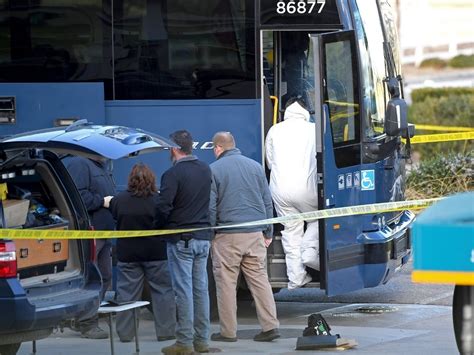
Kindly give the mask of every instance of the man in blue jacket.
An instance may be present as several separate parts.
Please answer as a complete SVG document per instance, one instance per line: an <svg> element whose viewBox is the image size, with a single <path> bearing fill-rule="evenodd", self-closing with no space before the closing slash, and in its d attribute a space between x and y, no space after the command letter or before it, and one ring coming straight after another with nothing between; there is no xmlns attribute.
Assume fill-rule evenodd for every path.
<svg viewBox="0 0 474 355"><path fill-rule="evenodd" d="M115 186L109 172L102 162L78 156L67 156L62 160L69 173L73 179L90 216L91 222L95 230L115 230L115 225L114 219L108 208L111 196L115 195ZM111 285L112 277L112 272L111 243L110 239L96 239L96 262L102 278L101 300L103 300L105 293ZM91 319L78 321L76 327L81 331L82 337L94 339L101 339L108 338L108 333L100 328L98 324L98 315Z"/></svg>
<svg viewBox="0 0 474 355"><path fill-rule="evenodd" d="M211 179L211 172L209 166L192 155L193 141L190 132L183 130L172 133L170 137L180 148L171 148L171 157L174 165L164 173L161 179L160 192L156 207L156 227L167 229L178 229L205 228L203 230L166 236L169 269L171 274L173 288L175 293L178 318L176 330L176 344L163 348L162 353L167 354L177 354L184 355L193 353L193 345L196 352L209 352L208 344L210 327L207 264L211 237L209 217L209 206Z"/></svg>
<svg viewBox="0 0 474 355"><path fill-rule="evenodd" d="M212 257L214 277L216 282L217 298L220 326L220 333L212 334L211 340L230 342L237 341L237 312L236 292L239 273L242 272L255 302L258 318L262 331L254 337L254 341L272 341L280 336L278 331L279 323L276 312L276 307L268 277L265 264L266 248L271 244L273 233L273 226L269 224L249 227L218 230L212 243ZM217 161L211 164L212 176L210 211L211 224L216 226L243 223L265 219L273 217L273 209L271 196L268 186L263 167L255 161L242 155L239 149L235 148L235 140L230 132L218 132L213 137L214 151Z"/></svg>

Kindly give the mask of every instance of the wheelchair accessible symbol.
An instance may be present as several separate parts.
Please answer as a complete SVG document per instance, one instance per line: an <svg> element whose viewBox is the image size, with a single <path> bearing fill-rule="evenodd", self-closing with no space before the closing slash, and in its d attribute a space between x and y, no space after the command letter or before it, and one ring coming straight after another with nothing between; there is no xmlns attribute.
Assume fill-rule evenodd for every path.
<svg viewBox="0 0 474 355"><path fill-rule="evenodd" d="M361 172L362 176L361 183L361 190L366 191L375 189L375 177L374 170L362 170Z"/></svg>

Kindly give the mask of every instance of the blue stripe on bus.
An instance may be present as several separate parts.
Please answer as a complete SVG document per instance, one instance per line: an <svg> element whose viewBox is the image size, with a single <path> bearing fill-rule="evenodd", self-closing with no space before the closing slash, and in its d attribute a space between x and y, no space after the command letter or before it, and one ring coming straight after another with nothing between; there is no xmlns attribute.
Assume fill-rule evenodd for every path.
<svg viewBox="0 0 474 355"><path fill-rule="evenodd" d="M13 124L2 124L0 135L10 135L40 129L53 127L55 119L62 118L75 118L86 119L97 124L103 124L105 119L103 83L0 83L0 96L5 97L15 97L16 115L16 122Z"/></svg>
<svg viewBox="0 0 474 355"><path fill-rule="evenodd" d="M105 101L106 123L138 127L165 136L176 130L183 129L190 131L197 145L194 153L201 159L209 163L215 160L210 144L213 136L217 131L231 131L236 139L237 146L243 154L259 162L262 162L261 113L260 100L173 100ZM169 157L167 153L143 156L138 159L153 167L158 176L170 166ZM114 174L121 188L131 167L137 160L115 161Z"/></svg>

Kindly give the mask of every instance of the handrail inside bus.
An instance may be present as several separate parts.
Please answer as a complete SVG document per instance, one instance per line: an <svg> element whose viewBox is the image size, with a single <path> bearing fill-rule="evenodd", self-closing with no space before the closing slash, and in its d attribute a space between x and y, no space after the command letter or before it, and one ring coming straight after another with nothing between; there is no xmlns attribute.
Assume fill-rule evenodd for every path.
<svg viewBox="0 0 474 355"><path fill-rule="evenodd" d="M271 101L272 99L273 105L273 125L277 124L278 114L278 101L279 103L278 97L274 96L270 96Z"/></svg>

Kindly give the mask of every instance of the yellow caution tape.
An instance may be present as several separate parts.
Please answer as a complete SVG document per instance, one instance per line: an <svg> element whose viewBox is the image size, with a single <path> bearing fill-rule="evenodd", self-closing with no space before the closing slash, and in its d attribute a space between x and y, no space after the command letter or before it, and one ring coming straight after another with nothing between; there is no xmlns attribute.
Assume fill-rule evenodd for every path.
<svg viewBox="0 0 474 355"><path fill-rule="evenodd" d="M423 135L416 136L410 139L411 144L431 143L436 142L458 141L463 140L469 140L474 139L474 131L470 131L470 132L448 133L443 134Z"/></svg>
<svg viewBox="0 0 474 355"><path fill-rule="evenodd" d="M267 219L243 223L206 228L180 229L169 230L125 231L58 230L57 229L47 230L23 229L2 229L0 232L0 237L4 239L99 239L122 238L154 236L176 234L201 230L211 229L215 230L239 228L257 226L295 221L312 221L327 218L344 217L344 216L391 212L412 209L422 209L441 199L442 198L434 198L432 199L426 199L383 203L353 206L295 214L287 216Z"/></svg>
<svg viewBox="0 0 474 355"><path fill-rule="evenodd" d="M415 124L415 129L418 130L429 130L433 131L454 132L469 132L474 131L474 127L467 127L449 126L429 125L419 124Z"/></svg>

